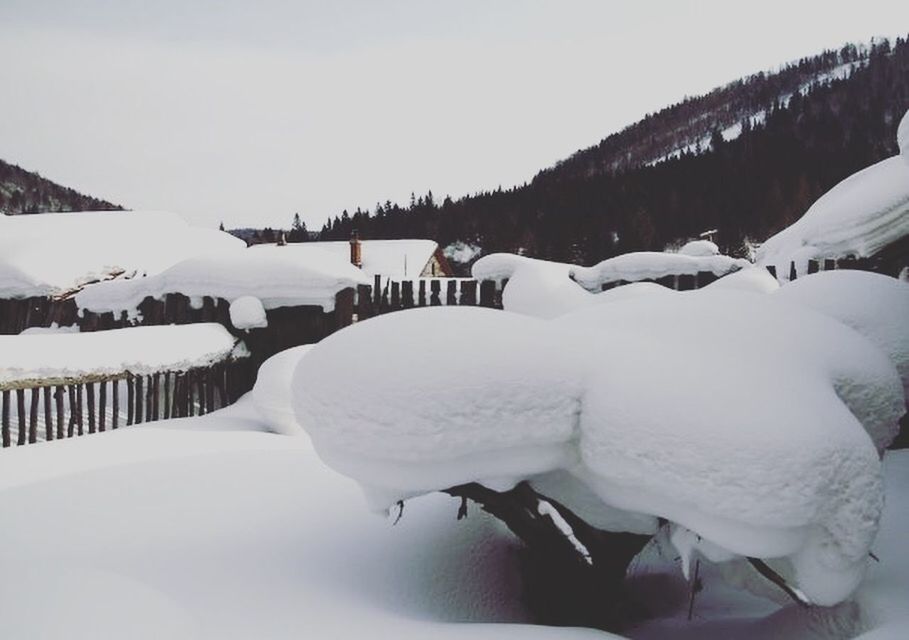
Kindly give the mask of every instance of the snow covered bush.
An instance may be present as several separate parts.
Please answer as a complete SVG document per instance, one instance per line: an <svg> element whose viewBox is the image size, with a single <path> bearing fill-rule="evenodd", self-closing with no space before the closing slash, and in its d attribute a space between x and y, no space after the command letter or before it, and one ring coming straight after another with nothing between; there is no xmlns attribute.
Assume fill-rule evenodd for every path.
<svg viewBox="0 0 909 640"><path fill-rule="evenodd" d="M386 510L401 500L437 490L478 501L530 544L557 539L579 565L604 567L603 593L614 593L632 556L665 520L684 533L673 536L680 546L720 562L743 557L802 601L829 606L847 598L862 579L882 508L880 451L892 438L905 407L902 381L889 357L871 341L835 319L777 297L720 288L678 294L653 285L639 295L567 294L569 300L601 297L610 304L577 304L574 311L549 320L476 308L423 309L376 318L334 334L314 347L298 364L292 381L296 421L307 429L322 460L362 485L373 509ZM564 269L510 260L510 278L554 275L553 291L562 296Z"/></svg>

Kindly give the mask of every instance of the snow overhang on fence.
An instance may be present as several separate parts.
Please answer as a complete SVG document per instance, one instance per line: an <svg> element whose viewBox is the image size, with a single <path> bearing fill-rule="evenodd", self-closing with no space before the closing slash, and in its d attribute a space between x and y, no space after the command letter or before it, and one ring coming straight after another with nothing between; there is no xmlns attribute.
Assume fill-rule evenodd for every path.
<svg viewBox="0 0 909 640"><path fill-rule="evenodd" d="M11 216L0 215L0 298L25 298L63 295L94 281L159 273L176 263L189 257L213 252L238 251L245 247L243 242L226 233L215 230L191 227L177 214L162 212L115 211L111 212L77 212Z"/></svg>
<svg viewBox="0 0 909 640"><path fill-rule="evenodd" d="M782 277L787 274L792 262L801 273L804 264L811 260L851 257L866 258L874 256L887 247L909 236L909 111L899 124L898 139L901 153L864 169L845 179L819 198L798 221L767 240L757 251L757 264L774 266Z"/></svg>
<svg viewBox="0 0 909 640"><path fill-rule="evenodd" d="M592 291L599 291L605 285L621 282L638 282L648 280L656 281L666 277L679 276L693 276L703 272L719 277L750 266L750 261L722 255L688 255L680 253L648 252L634 252L617 256L603 261L591 267L573 267L570 272L570 276L585 288Z"/></svg>
<svg viewBox="0 0 909 640"><path fill-rule="evenodd" d="M258 298L266 310L279 307L318 306L328 313L334 309L336 295L344 289L369 284L368 278L358 269L345 260L319 249L299 253L284 247L271 247L264 249L246 249L197 257L183 261L157 275L140 279L104 282L89 286L76 295L78 308L98 313L113 312L134 312L146 297L161 299L169 294L181 294L193 299L207 297L224 299L230 302L247 295Z"/></svg>
<svg viewBox="0 0 909 640"><path fill-rule="evenodd" d="M0 390L83 382L132 375L148 375L160 372L178 372L248 356L246 348L220 324L201 324L142 327L87 333L43 333L0 336Z"/></svg>

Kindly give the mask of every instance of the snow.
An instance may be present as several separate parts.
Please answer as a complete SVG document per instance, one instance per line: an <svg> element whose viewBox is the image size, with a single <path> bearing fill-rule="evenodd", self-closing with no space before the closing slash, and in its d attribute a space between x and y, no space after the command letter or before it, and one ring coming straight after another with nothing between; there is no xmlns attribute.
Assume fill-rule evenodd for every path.
<svg viewBox="0 0 909 640"><path fill-rule="evenodd" d="M878 346L891 360L901 375L905 391L909 397L909 334L905 327L909 314L909 284L884 275L852 270L840 270L816 273L787 284L777 292L776 297L786 301L807 306L819 312L834 318L852 328Z"/></svg>
<svg viewBox="0 0 909 640"><path fill-rule="evenodd" d="M76 303L80 308L99 313L135 310L145 297L162 298L169 293L178 293L191 297L209 296L233 301L246 296L257 297L265 309L287 306L319 305L327 312L333 310L336 294L342 289L370 283L363 273L348 262L330 253L313 248L305 252L298 252L288 247L271 246L258 250L254 248L192 258L178 263L160 274L140 279L104 282L88 286L76 295Z"/></svg>
<svg viewBox="0 0 909 640"><path fill-rule="evenodd" d="M457 241L445 247L442 254L450 261L462 264L467 264L479 256L482 252L482 248L476 245L467 243L461 241Z"/></svg>
<svg viewBox="0 0 909 640"><path fill-rule="evenodd" d="M361 240L361 252L362 272L368 276L371 283L375 275L380 275L393 280L419 277L438 247L436 241L417 239L402 239L400 240ZM349 264L350 260L350 241L328 241L326 242L315 242L293 243L280 247L268 244L251 246L253 251L285 251L297 254L297 260L306 261L310 252L316 252L320 261L322 252L328 253Z"/></svg>
<svg viewBox="0 0 909 640"><path fill-rule="evenodd" d="M266 312L262 303L256 296L242 296L232 301L229 308L231 324L237 329L246 330L256 328L264 328L268 326Z"/></svg>
<svg viewBox="0 0 909 640"><path fill-rule="evenodd" d="M816 201L800 219L768 240L759 248L756 256L758 264L775 266L780 277L788 277L790 263L794 261L800 274L805 272L807 260L850 256L869 257L909 234L909 164L904 150L901 155L889 158L855 173L838 184ZM904 115L900 131L905 140L907 121Z"/></svg>
<svg viewBox="0 0 909 640"><path fill-rule="evenodd" d="M226 410L195 418L167 421L82 438L0 451L0 510L8 516L0 532L0 611L9 637L80 638L298 638L301 634L321 638L547 639L616 637L597 630L530 626L531 614L521 605L517 543L498 523L471 504L467 520L455 522L458 501L436 494L409 501L398 525L365 513L356 485L322 465L306 440L265 433L247 397ZM888 498L874 550L878 557L852 601L829 609L785 606L732 589L722 577L723 568L735 563L700 564L703 589L696 597L693 621L687 621L688 593L672 551L661 551L660 535L633 564L629 588L649 614L624 633L629 638L845 638L902 638L908 621L909 565L904 549L909 517L909 452L888 452L883 465ZM704 545L697 544L692 554L706 553Z"/></svg>
<svg viewBox="0 0 909 640"><path fill-rule="evenodd" d="M748 267L718 279L704 288L713 290L722 289L735 289L743 291L751 291L757 293L771 293L780 288L779 281L763 267Z"/></svg>
<svg viewBox="0 0 909 640"><path fill-rule="evenodd" d="M591 294L569 278L572 265L529 258L512 254L498 253L482 257L472 266L472 276L478 280L509 280L502 293L503 307L508 311L544 318L551 318L598 301Z"/></svg>
<svg viewBox="0 0 909 640"><path fill-rule="evenodd" d="M245 355L245 348L219 324L201 324L140 327L88 333L33 333L10 336L0 336L0 352L3 356L0 366L0 387L28 383L33 386L44 381L83 377L89 375L115 375L127 372L138 375L167 371L181 371L222 361L232 355L238 356Z"/></svg>
<svg viewBox="0 0 909 640"><path fill-rule="evenodd" d="M252 401L261 418L274 432L289 435L301 435L305 433L298 423L294 414L290 381L294 371L302 358L308 353L313 345L302 345L281 352L271 357L260 366L255 384L251 394Z"/></svg>
<svg viewBox="0 0 909 640"><path fill-rule="evenodd" d="M323 460L369 487L374 508L387 508L403 496L435 490L484 477L508 486L509 479L551 470L576 458L577 452L570 442L574 436L580 391L579 371L571 364L571 355L550 325L538 319L476 307L421 308L375 318L354 325L319 342L300 362L293 379L293 401L298 422L308 430ZM439 340L448 334L458 339Z"/></svg>
<svg viewBox="0 0 909 640"><path fill-rule="evenodd" d="M687 528L729 554L787 559L797 584L816 604L833 604L850 596L863 576L882 505L879 452L893 437L906 404L901 381L892 363L877 347L845 325L808 309L749 292L707 289L688 293L649 294L583 308L551 321L481 309L427 309L382 317L338 332L314 347L299 364L293 378L295 411L325 463L363 484L373 509L387 508L397 500L473 481L504 487L561 470L569 472L610 507L652 516L665 518ZM438 335L458 335L457 341L439 341ZM357 367L349 366L350 354L357 354Z"/></svg>
<svg viewBox="0 0 909 640"><path fill-rule="evenodd" d="M905 159L909 159L909 111L904 115L898 127L897 138L901 156Z"/></svg>
<svg viewBox="0 0 909 640"><path fill-rule="evenodd" d="M255 432L255 421L233 408L204 417L172 421L0 453L0 508L6 516L0 532L0 607L6 636L52 638L273 638L424 638L488 640L615 637L595 630L535 627L520 602L515 540L492 519L473 507L467 520L456 522L457 500L435 495L413 502L397 526L363 512L356 485L321 465L305 439Z"/></svg>
<svg viewBox="0 0 909 640"><path fill-rule="evenodd" d="M634 252L617 256L603 261L591 267L580 267L576 266L571 269L571 276L584 287L593 291L599 291L603 284L620 281L632 282L643 280L655 280L668 275L694 275L702 271L722 276L751 265L747 260L720 255L703 255L697 256L678 253L650 252Z"/></svg>
<svg viewBox="0 0 909 640"><path fill-rule="evenodd" d="M119 211L115 212L82 212L8 216L0 214L0 298L12 298L57 295L99 279L159 273L174 264L192 256L236 250L246 246L243 242L224 232L190 226L175 213L150 211Z"/></svg>
<svg viewBox="0 0 909 640"><path fill-rule="evenodd" d="M696 257L706 257L720 255L719 247L712 241L700 239L688 242L679 249L678 254Z"/></svg>

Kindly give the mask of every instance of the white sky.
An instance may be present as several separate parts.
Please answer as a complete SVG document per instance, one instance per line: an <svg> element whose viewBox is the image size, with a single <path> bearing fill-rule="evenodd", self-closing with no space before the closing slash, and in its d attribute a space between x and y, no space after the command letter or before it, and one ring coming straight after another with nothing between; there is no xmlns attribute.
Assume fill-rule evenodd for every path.
<svg viewBox="0 0 909 640"><path fill-rule="evenodd" d="M637 2L556 0L363 1L111 0L0 0L0 157L68 186L130 207L174 210L201 225L288 226L297 210L312 228L320 228L326 217L388 199L407 202L410 192L458 195L527 181L540 169L669 104L753 72L852 41L909 33L909 1L891 1Z"/></svg>

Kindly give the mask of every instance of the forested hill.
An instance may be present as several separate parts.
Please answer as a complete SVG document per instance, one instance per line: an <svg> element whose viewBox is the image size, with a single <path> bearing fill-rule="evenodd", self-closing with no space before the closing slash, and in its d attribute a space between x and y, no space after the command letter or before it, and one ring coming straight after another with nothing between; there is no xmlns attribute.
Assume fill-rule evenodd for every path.
<svg viewBox="0 0 909 640"><path fill-rule="evenodd" d="M479 245L485 252L506 251L589 264L618 253L659 248L709 229L718 229L717 241L727 252L742 253L745 239L761 240L797 219L819 195L850 174L897 152L896 127L909 105L909 44L902 37L894 44L883 41L861 49L851 45L800 61L772 74L758 74L661 111L546 170L524 186L436 202L431 193L402 206L387 202L368 212L345 213L329 221L323 229L322 239L344 239L355 228L366 238L422 237L436 239L442 246L458 241Z"/></svg>
<svg viewBox="0 0 909 640"><path fill-rule="evenodd" d="M0 160L0 213L13 214L25 214L43 212L92 210L120 210L122 207L100 199L84 195L69 188L64 187L44 178L38 174Z"/></svg>

